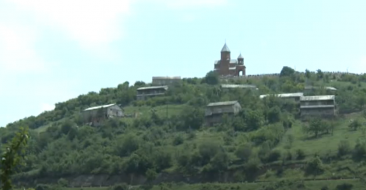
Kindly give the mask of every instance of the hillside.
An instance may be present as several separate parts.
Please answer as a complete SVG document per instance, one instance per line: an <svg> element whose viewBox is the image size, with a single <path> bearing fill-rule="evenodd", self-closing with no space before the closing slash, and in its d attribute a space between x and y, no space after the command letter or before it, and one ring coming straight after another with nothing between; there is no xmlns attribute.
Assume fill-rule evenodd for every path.
<svg viewBox="0 0 366 190"><path fill-rule="evenodd" d="M28 117L10 124L0 130L0 143L5 143L13 137L15 131L22 126L29 126L31 138L27 154L27 163L14 178L16 182L32 185L44 183L56 183L62 181L72 187L91 186L108 186L123 182L136 185L165 183L244 182L262 181L264 185L247 184L246 189L296 188L300 185L305 189L312 189L325 186L332 188L340 184L352 184L355 190L365 184L366 166L363 161L366 157L365 127L366 117L366 75L343 74L318 71L301 73L285 66L278 75L266 76L255 76L237 79L229 79L220 82L215 74L210 71L203 79L195 78L183 79L180 83L169 88L166 95L145 100L136 100L136 88L150 85L143 82L136 82L133 86L126 82L114 88L102 88L99 93L93 92L57 104L53 111L45 112L36 117ZM337 88L336 99L338 116L334 118L311 118L307 120L300 120L297 107L294 102L277 98L260 99L258 95L265 94L302 92L307 85L323 87L330 86ZM109 119L100 126L94 127L82 124L81 111L89 107L117 102L127 114L139 113L137 118L127 118ZM224 117L224 123L208 126L204 122L204 107L211 102L229 101L237 100L243 109L236 117ZM220 88L219 83L242 84L252 84L257 86L258 90L236 89L225 91ZM330 182L304 182L303 180L341 179L357 178L357 180ZM321 88L313 93L317 95L328 94ZM215 189L211 187L191 187L195 189Z"/></svg>

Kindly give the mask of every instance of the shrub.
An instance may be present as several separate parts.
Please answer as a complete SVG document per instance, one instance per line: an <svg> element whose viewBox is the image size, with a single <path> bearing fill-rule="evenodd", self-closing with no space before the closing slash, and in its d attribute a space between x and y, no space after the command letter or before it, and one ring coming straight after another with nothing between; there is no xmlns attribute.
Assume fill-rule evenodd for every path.
<svg viewBox="0 0 366 190"><path fill-rule="evenodd" d="M52 189L50 185L42 184L37 184L35 190L51 190Z"/></svg>
<svg viewBox="0 0 366 190"><path fill-rule="evenodd" d="M127 184L125 183L119 183L121 184L117 184L113 186L112 190L128 190L129 189Z"/></svg>
<svg viewBox="0 0 366 190"><path fill-rule="evenodd" d="M298 149L297 151L296 149L296 159L299 160L303 160L305 157L305 153L302 149Z"/></svg>
<svg viewBox="0 0 366 190"><path fill-rule="evenodd" d="M180 135L179 135L175 137L173 141L173 145L179 145L183 143L184 141L183 137Z"/></svg>
<svg viewBox="0 0 366 190"><path fill-rule="evenodd" d="M338 148L338 156L343 156L349 153L350 153L351 149L349 142L345 140L343 140L339 143Z"/></svg>
<svg viewBox="0 0 366 190"><path fill-rule="evenodd" d="M267 162L273 162L278 161L281 156L281 152L278 150L272 150L267 157Z"/></svg>
<svg viewBox="0 0 366 190"><path fill-rule="evenodd" d="M344 183L345 184L338 185L336 186L336 190L350 190L354 187L353 186L352 184Z"/></svg>
<svg viewBox="0 0 366 190"><path fill-rule="evenodd" d="M68 180L64 179L65 178L60 178L58 181L58 185L61 187L67 187L69 184Z"/></svg>

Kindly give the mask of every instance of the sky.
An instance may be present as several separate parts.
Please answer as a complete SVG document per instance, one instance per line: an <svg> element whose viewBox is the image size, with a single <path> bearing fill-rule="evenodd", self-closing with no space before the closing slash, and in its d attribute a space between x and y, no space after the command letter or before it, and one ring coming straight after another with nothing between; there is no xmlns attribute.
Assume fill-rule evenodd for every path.
<svg viewBox="0 0 366 190"><path fill-rule="evenodd" d="M44 111L53 109L56 102L63 102L92 91L99 92L100 88L114 87L126 81L133 83L137 81L151 82L152 76L202 77L214 67L214 61L220 59L220 51L226 41L231 51L231 57L235 59L240 53L244 56L247 74L279 73L284 65L300 71L310 70L335 71L366 73L366 13L364 9L366 1L362 0L345 1L315 0L302 1L284 0L270 1L258 0L254 1L242 0L82 0L0 0L0 105L0 126L32 115L36 116Z"/></svg>

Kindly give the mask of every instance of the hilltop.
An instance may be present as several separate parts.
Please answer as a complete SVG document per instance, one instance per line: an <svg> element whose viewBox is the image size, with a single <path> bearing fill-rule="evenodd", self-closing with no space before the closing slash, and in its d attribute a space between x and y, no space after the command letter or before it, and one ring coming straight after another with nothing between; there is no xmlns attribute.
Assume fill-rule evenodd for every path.
<svg viewBox="0 0 366 190"><path fill-rule="evenodd" d="M137 185L146 184L157 184L161 182L188 183L261 181L274 182L261 186L250 185L245 188L260 189L283 186L291 188L295 184L310 188L313 184L304 184L304 180L325 179L356 178L361 180L343 182L321 183L321 186L333 187L338 184L349 183L357 187L366 184L362 181L366 173L366 168L362 161L366 158L365 128L363 124L366 120L366 75L325 72L297 72L288 67L284 67L279 74L221 79L211 71L203 78L187 78L169 88L165 96L156 97L145 100L136 100L136 92L137 88L151 85L143 82L137 82L131 86L128 81L113 88L104 88L98 92L90 92L65 102L57 103L54 110L42 113L36 117L32 116L9 124L4 128L0 128L0 138L2 143L6 143L20 126L29 126L31 139L28 151L27 165L21 168L21 172L14 177L15 181L26 184L58 183L62 182L71 186L108 186L123 182ZM298 109L294 102L279 98L259 99L260 94L270 94L304 92L304 86L319 86L314 95L323 95L329 93L321 87L330 86L336 88L337 117L332 119L322 118L314 118L303 121L298 117ZM81 113L87 107L116 103L128 114L137 113L138 117L128 117L109 119L99 126L87 126L83 121ZM204 122L205 107L211 102L231 101L236 99L243 109L235 117L224 117L224 123L208 126ZM259 90L245 89L222 90L219 84L246 84L255 85ZM295 183L274 183L279 180L289 180Z"/></svg>

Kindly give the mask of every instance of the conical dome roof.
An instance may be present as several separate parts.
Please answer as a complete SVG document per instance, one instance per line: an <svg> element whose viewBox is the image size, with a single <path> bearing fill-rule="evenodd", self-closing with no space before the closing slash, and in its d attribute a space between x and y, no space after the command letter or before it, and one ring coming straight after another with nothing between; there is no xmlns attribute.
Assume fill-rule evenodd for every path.
<svg viewBox="0 0 366 190"><path fill-rule="evenodd" d="M230 52L230 51L227 45L225 44L227 43L225 43L221 51L222 52Z"/></svg>
<svg viewBox="0 0 366 190"><path fill-rule="evenodd" d="M244 59L242 55L241 54L240 52L240 56L239 54L238 59Z"/></svg>

